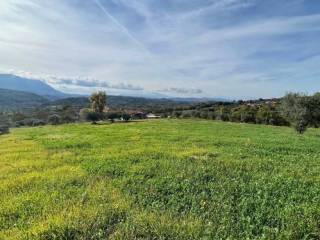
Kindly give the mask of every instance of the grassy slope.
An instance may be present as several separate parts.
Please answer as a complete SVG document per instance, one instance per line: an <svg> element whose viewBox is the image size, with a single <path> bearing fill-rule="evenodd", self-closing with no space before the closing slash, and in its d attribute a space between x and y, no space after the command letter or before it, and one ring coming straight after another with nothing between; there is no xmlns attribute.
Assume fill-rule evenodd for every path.
<svg viewBox="0 0 320 240"><path fill-rule="evenodd" d="M303 136L298 136L289 128L224 123L207 121L177 120L160 120L134 123L95 126L82 124L53 127L15 129L12 134L0 137L0 239L107 239L200 239L254 239L319 239L320 232L320 131L312 129Z"/></svg>

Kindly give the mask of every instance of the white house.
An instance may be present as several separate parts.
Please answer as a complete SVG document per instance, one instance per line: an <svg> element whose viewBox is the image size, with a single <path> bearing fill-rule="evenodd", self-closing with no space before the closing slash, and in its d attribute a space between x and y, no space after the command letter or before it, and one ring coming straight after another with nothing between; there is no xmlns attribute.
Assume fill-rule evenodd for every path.
<svg viewBox="0 0 320 240"><path fill-rule="evenodd" d="M154 119L161 118L161 116L156 115L152 113L150 113L145 116L149 119Z"/></svg>

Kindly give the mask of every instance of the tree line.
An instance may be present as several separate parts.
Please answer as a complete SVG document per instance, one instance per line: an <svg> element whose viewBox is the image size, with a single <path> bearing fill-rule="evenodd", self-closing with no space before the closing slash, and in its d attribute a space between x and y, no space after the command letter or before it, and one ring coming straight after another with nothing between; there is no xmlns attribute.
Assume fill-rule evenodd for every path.
<svg viewBox="0 0 320 240"><path fill-rule="evenodd" d="M242 123L262 124L280 126L292 126L298 133L302 134L310 127L318 128L320 125L320 92L310 96L305 94L297 93L288 93L281 99L277 101L242 101L225 103L201 104L189 108L179 109L175 109L171 112L167 112L166 115L177 118L197 118L217 120Z"/></svg>
<svg viewBox="0 0 320 240"><path fill-rule="evenodd" d="M299 93L289 93L281 99L276 101L267 101L263 100L251 101L225 102L212 102L174 106L171 108L167 106L163 107L162 106L154 107L151 111L162 116L164 118L196 118L226 121L244 123L263 124L281 126L291 126L300 134L304 133L308 127L313 127L318 128L320 125L320 92L311 96ZM98 92L92 94L89 99L89 105L84 108L75 108L67 105L59 106L51 106L47 108L33 110L31 114L27 114L19 112L4 112L0 113L0 134L4 134L9 132L9 127L32 126L38 126L48 124L56 125L81 121L89 121L95 124L99 121L104 120L108 120L112 122L116 119L121 119L128 122L133 116L124 109L110 110L107 106L107 96L105 92ZM145 109L139 108L140 111Z"/></svg>

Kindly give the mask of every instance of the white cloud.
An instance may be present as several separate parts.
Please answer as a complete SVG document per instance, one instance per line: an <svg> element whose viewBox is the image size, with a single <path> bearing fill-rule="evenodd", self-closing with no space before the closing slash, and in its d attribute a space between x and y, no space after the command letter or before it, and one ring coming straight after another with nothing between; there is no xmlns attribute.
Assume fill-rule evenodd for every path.
<svg viewBox="0 0 320 240"><path fill-rule="evenodd" d="M170 2L145 0L79 1L6 0L0 2L0 22L1 30L0 45L0 67L5 70L14 69L30 72L34 75L43 76L60 76L56 79L73 79L72 84L93 85L123 88L150 91L161 89L171 93L202 96L226 96L231 97L280 95L285 92L288 78L283 72L290 72L290 76L308 77L312 83L315 73L314 62L298 63L291 62L320 50L315 40L319 38L320 26L320 15L297 11L293 14L273 15L269 12L265 15L261 12L254 13L251 7L266 3L258 0L213 0L209 1L197 0L175 0ZM303 2L294 0L291 5L298 6ZM252 91L249 89L258 89L258 85L265 89ZM276 7L281 7L281 3L276 3ZM263 53L272 57L262 57ZM296 88L302 86L297 83ZM277 54L285 57L280 58Z"/></svg>

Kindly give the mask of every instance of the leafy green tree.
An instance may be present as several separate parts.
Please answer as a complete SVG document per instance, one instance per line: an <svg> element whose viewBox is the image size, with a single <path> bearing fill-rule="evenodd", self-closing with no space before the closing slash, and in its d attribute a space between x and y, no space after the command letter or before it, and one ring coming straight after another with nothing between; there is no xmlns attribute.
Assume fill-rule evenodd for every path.
<svg viewBox="0 0 320 240"><path fill-rule="evenodd" d="M91 107L93 112L99 113L103 113L106 107L106 93L102 91L94 93L90 96Z"/></svg>
<svg viewBox="0 0 320 240"><path fill-rule="evenodd" d="M317 93L307 98L306 105L307 110L308 122L311 127L315 127L316 128L320 127L320 93Z"/></svg>
<svg viewBox="0 0 320 240"><path fill-rule="evenodd" d="M282 100L281 102L280 109L282 116L290 122L290 123L298 133L302 134L306 131L309 124L310 118L310 112L307 107L308 105L308 96L304 95L305 94L293 93L288 93Z"/></svg>

